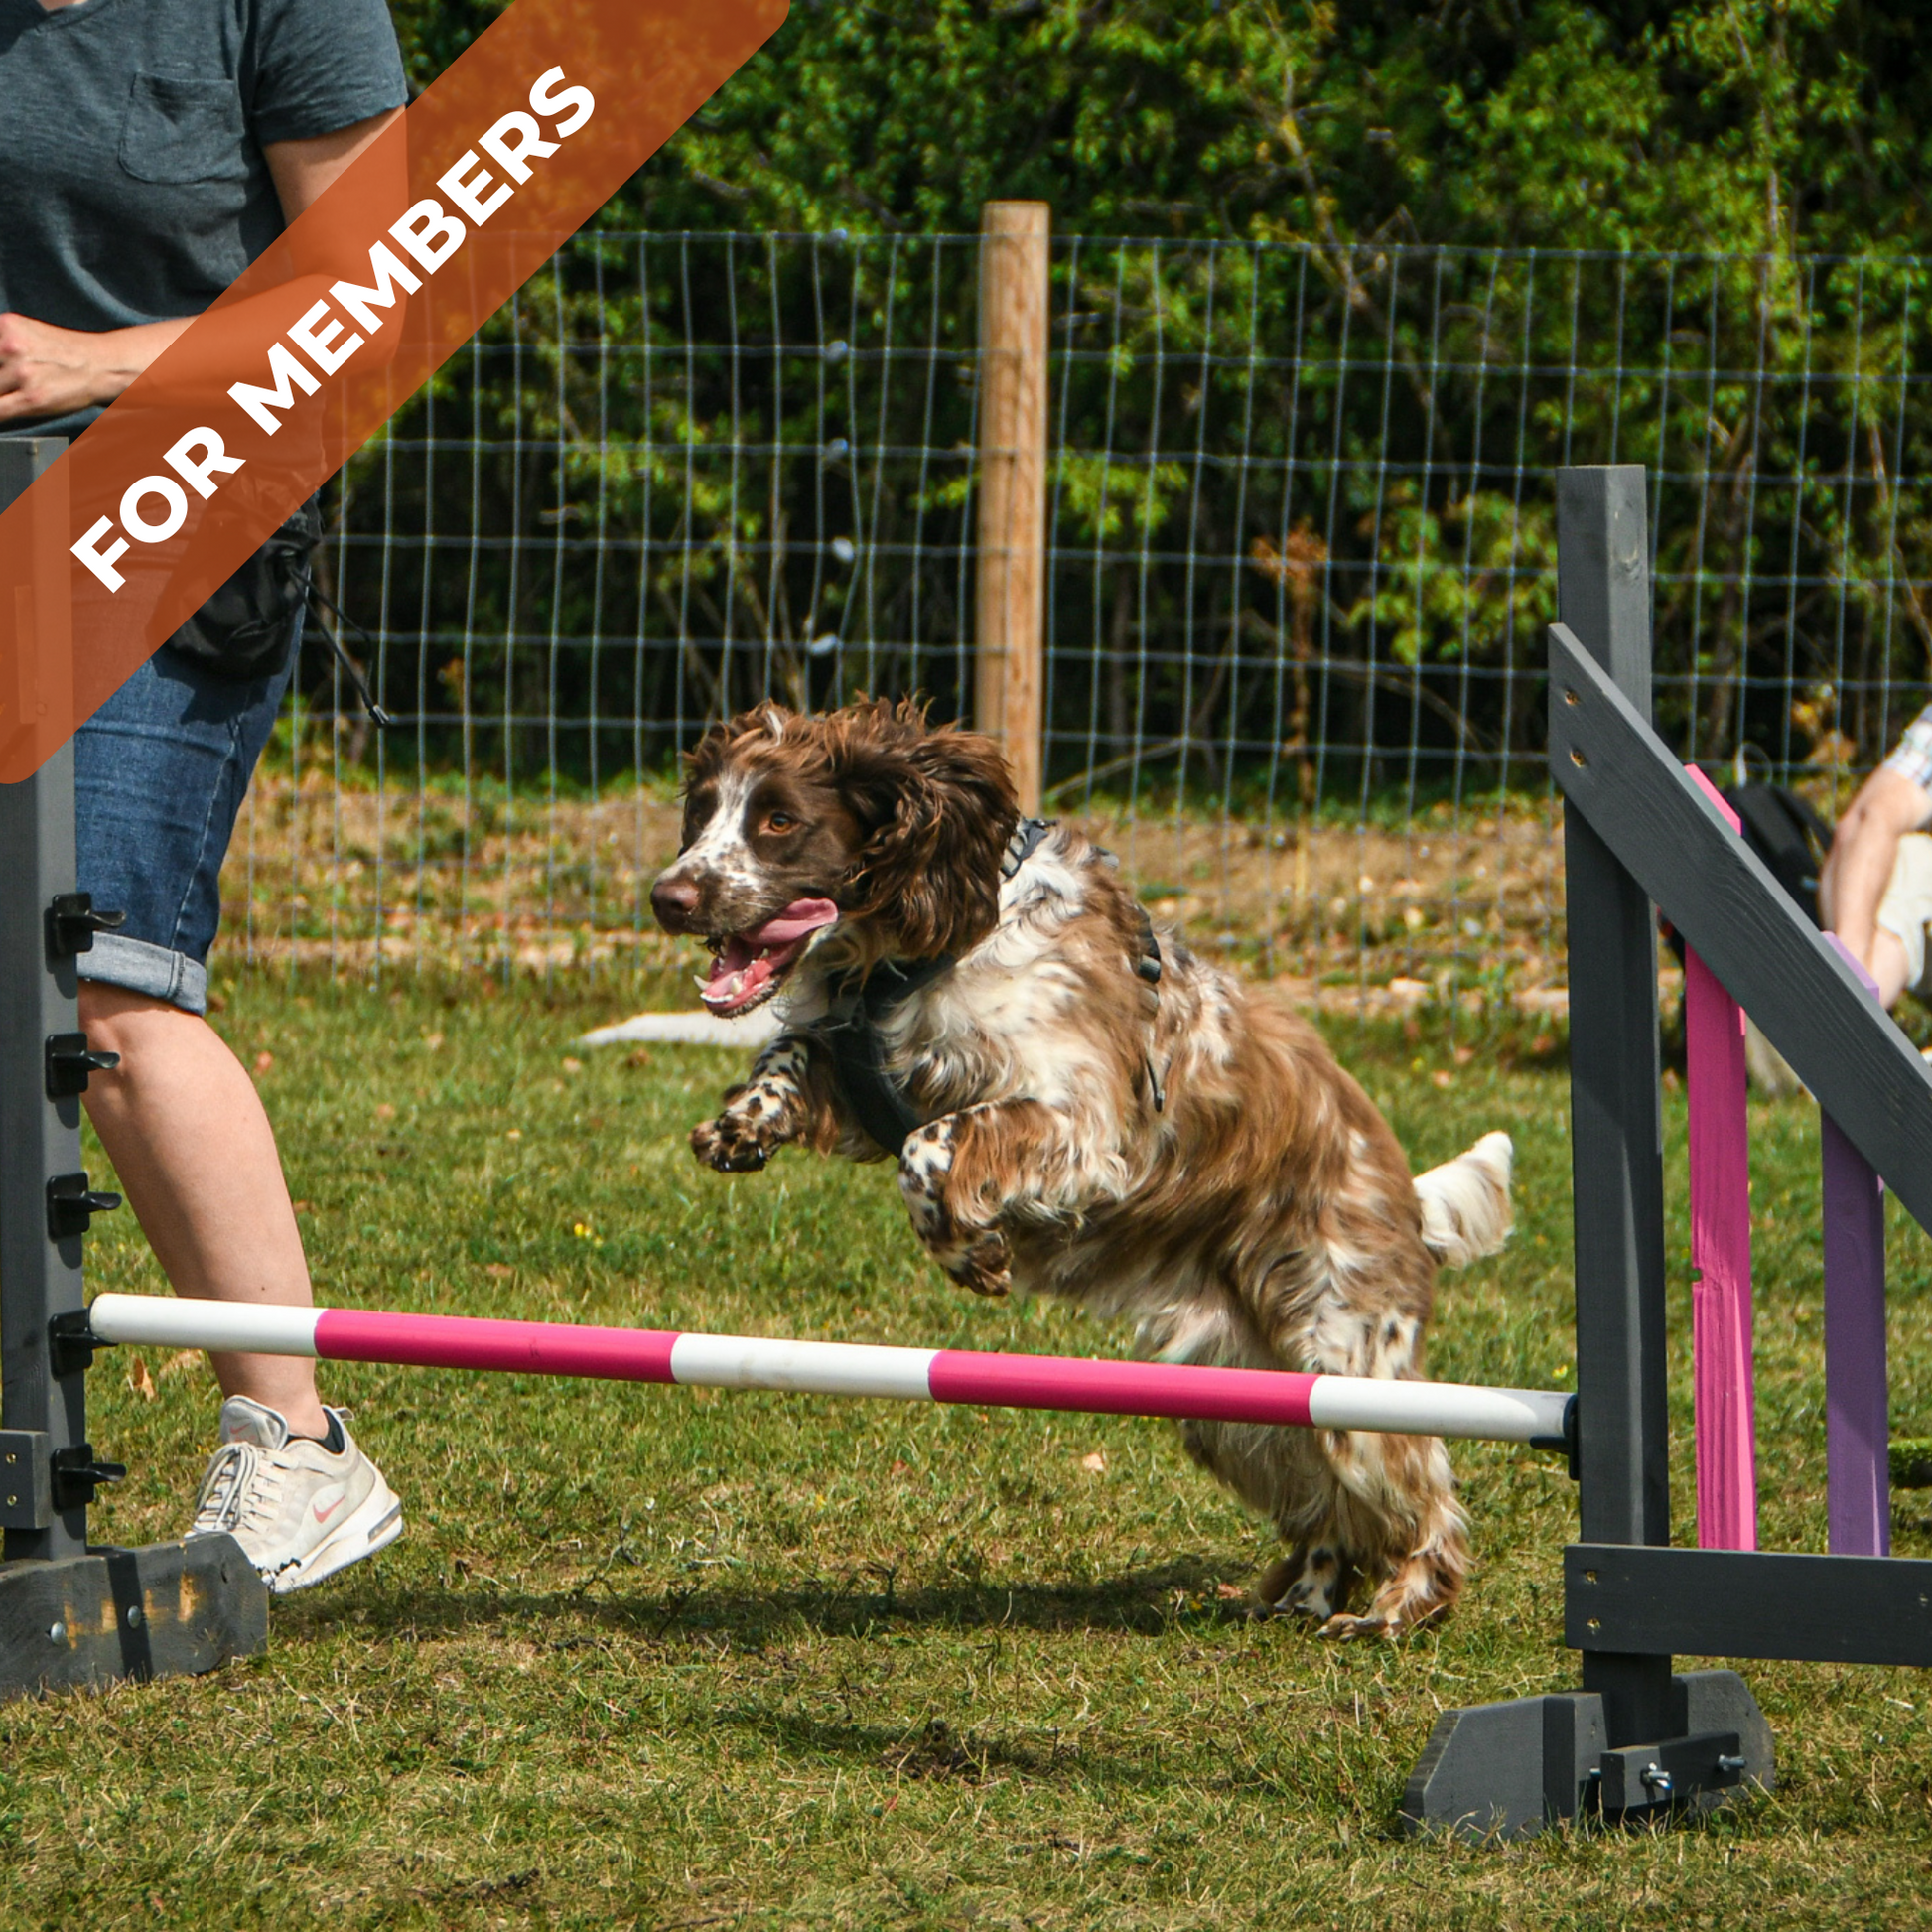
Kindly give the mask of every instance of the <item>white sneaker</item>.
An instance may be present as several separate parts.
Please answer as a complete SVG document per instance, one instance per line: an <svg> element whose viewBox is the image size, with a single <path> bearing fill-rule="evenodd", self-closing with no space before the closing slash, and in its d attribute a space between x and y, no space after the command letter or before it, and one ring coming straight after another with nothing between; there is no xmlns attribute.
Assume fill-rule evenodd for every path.
<svg viewBox="0 0 1932 1932"><path fill-rule="evenodd" d="M226 1400L220 1413L221 1444L208 1462L188 1537L231 1533L275 1594L288 1593L309 1587L393 1542L402 1530L401 1506L379 1471L349 1437L339 1412L329 1411L344 1435L343 1450L333 1453L319 1441L292 1437L281 1413L237 1395Z"/></svg>

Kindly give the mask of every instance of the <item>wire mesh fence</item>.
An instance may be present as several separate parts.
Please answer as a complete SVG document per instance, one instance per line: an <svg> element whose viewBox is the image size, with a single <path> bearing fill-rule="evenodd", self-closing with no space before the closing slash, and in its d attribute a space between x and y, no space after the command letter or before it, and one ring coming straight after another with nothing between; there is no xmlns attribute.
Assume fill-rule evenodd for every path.
<svg viewBox="0 0 1932 1932"><path fill-rule="evenodd" d="M1555 809L1542 761L1542 627L1555 613L1554 471L1567 462L1642 462L1651 476L1659 726L1687 756L1799 778L1829 796L1880 756L1926 696L1929 587L1923 262L1280 246L1059 237L1051 248L1044 751L1050 805L1097 824L1156 906L1209 945L1359 1000L1554 1003L1561 933ZM396 727L374 733L319 639L305 651L295 698L230 863L230 944L364 973L422 964L607 971L659 962L644 894L675 842L674 758L711 720L763 697L822 707L861 691L927 694L937 716L965 716L972 693L978 238L585 233L346 472L334 492L321 582Z"/></svg>

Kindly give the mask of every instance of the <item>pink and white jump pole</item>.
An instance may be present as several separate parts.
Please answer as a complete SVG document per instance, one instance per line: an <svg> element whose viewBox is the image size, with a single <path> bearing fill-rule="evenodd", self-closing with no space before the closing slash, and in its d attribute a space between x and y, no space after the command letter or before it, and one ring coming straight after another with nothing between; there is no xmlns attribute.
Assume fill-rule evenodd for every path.
<svg viewBox="0 0 1932 1932"><path fill-rule="evenodd" d="M1107 1414L1119 1414L1513 1442L1562 1450L1570 1446L1572 1396L1566 1393L1277 1371L761 1338L329 1309L293 1309L103 1293L88 1308L90 1331L100 1342L275 1354L360 1362Z"/></svg>

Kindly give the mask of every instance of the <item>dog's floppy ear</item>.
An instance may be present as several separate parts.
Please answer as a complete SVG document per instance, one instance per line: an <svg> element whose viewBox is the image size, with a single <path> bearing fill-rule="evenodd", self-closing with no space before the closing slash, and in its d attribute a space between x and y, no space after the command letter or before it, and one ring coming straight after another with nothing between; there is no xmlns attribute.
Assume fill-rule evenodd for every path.
<svg viewBox="0 0 1932 1932"><path fill-rule="evenodd" d="M683 770L682 790L687 794L708 779L716 776L724 761L727 750L733 736L733 727L724 723L713 723L692 749L679 755Z"/></svg>
<svg viewBox="0 0 1932 1932"><path fill-rule="evenodd" d="M921 708L908 699L895 707L882 700L849 712L854 725L836 760L839 784L872 832L848 879L849 914L866 917L895 932L900 957L919 958L964 951L997 923L1001 862L1020 815L1006 759L993 739L951 727L927 728Z"/></svg>

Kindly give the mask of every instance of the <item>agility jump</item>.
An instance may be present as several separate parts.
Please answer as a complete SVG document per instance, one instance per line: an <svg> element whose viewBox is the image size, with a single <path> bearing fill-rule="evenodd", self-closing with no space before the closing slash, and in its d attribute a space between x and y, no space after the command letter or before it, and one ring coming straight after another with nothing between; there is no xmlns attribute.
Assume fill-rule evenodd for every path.
<svg viewBox="0 0 1932 1932"><path fill-rule="evenodd" d="M1650 727L1648 529L1641 470L1622 466L1558 474L1560 622L1550 628L1550 764L1565 799L1579 1394L1250 1370L593 1328L464 1317L280 1310L105 1294L83 1309L80 1238L105 1197L80 1173L72 964L99 920L73 887L70 759L0 792L0 846L35 916L0 925L0 995L22 1021L0 1037L0 1333L6 1357L6 1426L0 1433L0 1692L210 1669L267 1643L267 1589L231 1538L104 1549L86 1535L95 1486L120 1475L85 1440L84 1370L95 1347L123 1343L313 1355L329 1359L1502 1441L1570 1450L1581 1532L1563 1553L1564 1640L1583 1657L1583 1687L1444 1712L1409 1780L1399 1813L1406 1828L1518 1837L1579 1816L1648 1819L1776 1779L1775 1742L1749 1688L1733 1670L1672 1670L1679 1655L1932 1666L1932 1562L1886 1556L1881 1176L1921 1226L1932 1229L1932 1072ZM1746 1119L1736 1051L1739 1007L1749 1011L1817 1099L1827 1122L1825 1205L1831 1553L1754 1550ZM1673 1540L1655 912L1668 916L1710 978L1691 1024L1698 1416L1701 1548Z"/></svg>
<svg viewBox="0 0 1932 1932"><path fill-rule="evenodd" d="M751 1337L336 1309L253 1308L211 1301L103 1293L88 1306L88 1339L95 1343L262 1353L388 1365L510 1372L634 1382L1416 1435L1513 1443L1568 1451L1574 1439L1575 1397L1568 1393L1266 1370Z"/></svg>

